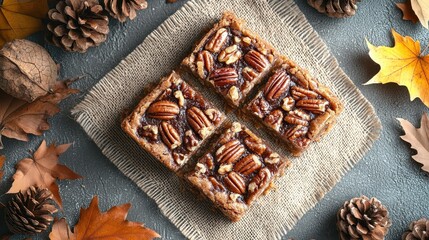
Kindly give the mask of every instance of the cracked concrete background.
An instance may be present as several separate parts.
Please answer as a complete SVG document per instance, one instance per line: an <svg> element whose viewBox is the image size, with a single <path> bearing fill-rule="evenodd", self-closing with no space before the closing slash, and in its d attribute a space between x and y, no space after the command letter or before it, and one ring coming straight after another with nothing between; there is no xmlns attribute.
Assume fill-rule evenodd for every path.
<svg viewBox="0 0 429 240"><path fill-rule="evenodd" d="M338 60L339 64L373 105L383 124L383 130L380 138L362 160L318 203L314 209L310 210L283 239L338 239L335 227L337 210L345 201L362 194L380 199L389 209L393 224L386 239L390 240L399 239L410 221L423 217L429 217L429 176L420 170L420 166L410 158L413 153L408 144L398 138L403 134L396 117L408 119L414 124L418 124L421 116L428 109L418 100L409 102L409 95L406 89L395 84L363 86L380 68L369 58L365 38L375 45L392 45L391 29L420 40L423 46L429 45L429 31L417 24L401 20L402 15L394 4L403 0L361 1L356 16L346 19L332 19L318 13L308 5L305 0L295 0L314 28L329 47L332 53ZM44 46L52 54L55 61L61 64L61 75L63 79L75 77L84 78L72 86L81 90L81 93L67 100L62 104L63 112L51 119L51 130L40 137L31 137L28 143L4 139L6 149L0 152L7 156L4 181L0 184L0 193L6 192L10 186L15 163L27 156L45 139L50 143L73 143L72 147L61 157L60 161L84 177L80 180L70 181L58 181L65 208L58 216L66 216L71 225L77 222L80 207L87 207L93 196L97 194L100 198L100 208L104 211L113 206L130 202L133 206L128 216L129 220L144 222L149 227L160 233L163 239L184 239L183 235L161 214L155 203L133 183L120 173L100 151L70 115L70 109L80 102L93 85L132 51L152 31L187 1L179 1L174 4L166 4L164 0L149 0L149 9L140 12L135 20L122 24L116 21L111 21L110 26L111 32L106 43L99 47L90 49L86 54L67 53L44 42L42 33L30 37L30 39ZM48 234L42 234L32 239L46 239ZM2 194L0 201L4 203L9 198ZM5 230L4 223L0 222L0 233ZM23 239L25 236L16 236L12 239Z"/></svg>

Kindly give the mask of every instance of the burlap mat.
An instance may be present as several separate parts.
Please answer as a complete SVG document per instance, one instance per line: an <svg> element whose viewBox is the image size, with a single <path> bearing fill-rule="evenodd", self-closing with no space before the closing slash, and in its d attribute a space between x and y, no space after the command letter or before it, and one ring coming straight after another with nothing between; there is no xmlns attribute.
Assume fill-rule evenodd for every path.
<svg viewBox="0 0 429 240"><path fill-rule="evenodd" d="M152 198L156 201L162 212L166 216L190 239L278 239L294 226L298 219L316 204L365 153L379 135L381 125L372 107L348 77L342 71L333 57L292 0L220 0L198 1L194 0L189 2L161 25L151 34L124 60L95 86L86 97L73 111L78 121L107 157L127 176ZM319 143L313 144L305 154L298 158L292 158L293 166L277 183L278 189L258 201L240 222L232 223L220 214L211 210L210 204L199 201L181 187L177 178L143 150L121 131L120 124L121 113L124 109L134 107L144 88L155 82L175 68L190 51L193 43L218 19L224 10L232 10L240 17L246 19L248 26L274 45L280 52L287 55L302 66L308 69L337 94L345 105L345 109L333 130ZM222 100L192 80L191 85L199 87L203 94L222 107ZM268 137L259 129L252 129L262 135ZM235 113L229 113L229 118L236 118ZM272 143L278 150L282 151L278 145Z"/></svg>

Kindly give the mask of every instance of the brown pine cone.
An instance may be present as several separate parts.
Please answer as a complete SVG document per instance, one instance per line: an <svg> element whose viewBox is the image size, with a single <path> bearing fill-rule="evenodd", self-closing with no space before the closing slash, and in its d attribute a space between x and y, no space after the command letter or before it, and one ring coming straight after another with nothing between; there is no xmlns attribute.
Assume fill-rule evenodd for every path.
<svg viewBox="0 0 429 240"><path fill-rule="evenodd" d="M22 193L20 192L15 194L11 200L7 203L5 218L7 227L12 233L19 234L32 234L39 233L48 229L48 228L54 219L52 215L53 213L57 212L57 208L52 203L52 193L47 189L43 189L36 187L30 187L26 192Z"/></svg>
<svg viewBox="0 0 429 240"><path fill-rule="evenodd" d="M331 17L339 18L348 17L355 15L357 8L357 2L359 2L362 0L308 0L308 3L317 10L321 13L325 13L327 15Z"/></svg>
<svg viewBox="0 0 429 240"><path fill-rule="evenodd" d="M103 7L99 4L98 0L64 0L58 2L55 9L49 9L48 16L50 20L47 26L48 29L46 39L53 44L64 49L64 50L74 52L86 52L89 47L97 46L106 40L109 29L108 22L109 24L108 16L104 14Z"/></svg>
<svg viewBox="0 0 429 240"><path fill-rule="evenodd" d="M355 198L345 202L342 208L340 208L337 214L337 227L339 231L341 240L358 240L362 239L367 240L383 240L391 224L388 211L381 203L380 201L375 198L368 199L365 195L359 198Z"/></svg>
<svg viewBox="0 0 429 240"><path fill-rule="evenodd" d="M422 218L417 221L413 221L410 225L408 230L403 234L402 239L403 240L429 240L429 222L426 218Z"/></svg>
<svg viewBox="0 0 429 240"><path fill-rule="evenodd" d="M104 0L106 11L108 11L112 17L117 19L121 22L125 22L128 18L132 20L136 17L136 11L139 10L145 9L147 8L147 4L146 0Z"/></svg>

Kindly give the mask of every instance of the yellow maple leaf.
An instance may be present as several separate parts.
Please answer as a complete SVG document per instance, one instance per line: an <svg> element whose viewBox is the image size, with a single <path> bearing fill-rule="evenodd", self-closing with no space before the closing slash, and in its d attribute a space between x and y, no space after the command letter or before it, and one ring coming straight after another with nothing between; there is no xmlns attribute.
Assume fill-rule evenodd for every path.
<svg viewBox="0 0 429 240"><path fill-rule="evenodd" d="M410 99L411 101L418 97L420 98L425 105L429 107L429 55L424 55L421 51L421 46L419 41L414 41L410 36L402 36L392 29L392 33L395 41L394 47L379 46L377 47L366 41L369 49L370 49L369 54L372 59L373 60L380 65L380 71L371 79L365 84L388 83L396 83L399 85L407 87L410 94Z"/></svg>
<svg viewBox="0 0 429 240"><path fill-rule="evenodd" d="M19 38L24 38L33 33L43 29L44 26L41 20L43 18L46 16L49 9L47 0L4 0L2 5L0 5L0 48L7 42Z"/></svg>

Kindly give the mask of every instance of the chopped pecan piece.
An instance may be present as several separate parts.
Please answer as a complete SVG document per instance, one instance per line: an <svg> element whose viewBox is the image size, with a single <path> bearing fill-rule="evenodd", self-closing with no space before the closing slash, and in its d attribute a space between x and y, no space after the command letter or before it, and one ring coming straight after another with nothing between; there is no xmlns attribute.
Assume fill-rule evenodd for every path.
<svg viewBox="0 0 429 240"><path fill-rule="evenodd" d="M296 106L314 113L321 114L325 112L327 107L329 104L329 102L325 100L319 99L302 99L297 102Z"/></svg>
<svg viewBox="0 0 429 240"><path fill-rule="evenodd" d="M198 54L196 63L198 75L202 78L205 78L206 76L206 72L209 73L213 70L214 66L214 61L213 57L211 53L205 50L202 51L198 53Z"/></svg>
<svg viewBox="0 0 429 240"><path fill-rule="evenodd" d="M253 152L259 155L261 155L265 152L266 148L266 145L261 141L263 140L258 139L258 140L251 137L246 137L244 140L245 145Z"/></svg>
<svg viewBox="0 0 429 240"><path fill-rule="evenodd" d="M185 98L188 99L192 99L192 100L194 99L196 94L195 90L192 89L188 84L182 83L181 88L182 93Z"/></svg>
<svg viewBox="0 0 429 240"><path fill-rule="evenodd" d="M213 53L216 53L220 51L227 41L228 37L228 33L227 29L223 28L221 28L217 30L217 31L214 35L207 43L205 46L205 49Z"/></svg>
<svg viewBox="0 0 429 240"><path fill-rule="evenodd" d="M179 90L178 90L174 92L174 96L177 100L178 98L178 103L179 107L183 107L185 103L185 99L182 92Z"/></svg>
<svg viewBox="0 0 429 240"><path fill-rule="evenodd" d="M247 64L254 68L256 71L261 72L265 71L270 65L270 63L266 57L264 55L257 51L253 50L250 50L244 57L244 58Z"/></svg>
<svg viewBox="0 0 429 240"><path fill-rule="evenodd" d="M201 138L204 138L210 134L213 130L213 125L212 123L207 117L202 110L196 107L191 107L191 108L187 110L187 120L190 125L192 128L194 130L199 134Z"/></svg>
<svg viewBox="0 0 429 240"><path fill-rule="evenodd" d="M234 168L234 171L240 173L244 175L249 175L259 169L262 165L262 164L258 156L254 154L250 154L243 158L238 162L236 164Z"/></svg>
<svg viewBox="0 0 429 240"><path fill-rule="evenodd" d="M293 108L295 104L295 100L291 97L289 96L285 98L282 101L282 109L286 111L291 111Z"/></svg>
<svg viewBox="0 0 429 240"><path fill-rule="evenodd" d="M216 152L216 157L218 162L221 163L234 163L244 154L245 150L244 146L241 144L239 140L231 140L225 144L220 147Z"/></svg>
<svg viewBox="0 0 429 240"><path fill-rule="evenodd" d="M228 94L229 98L234 101L239 99L240 96L238 88L235 86L233 86L229 89Z"/></svg>
<svg viewBox="0 0 429 240"><path fill-rule="evenodd" d="M228 65L231 64L235 63L236 61L240 59L242 54L237 45L233 45L231 46L230 46L221 51L219 55L218 56L218 60L219 62L223 62Z"/></svg>
<svg viewBox="0 0 429 240"><path fill-rule="evenodd" d="M180 110L177 104L174 103L170 101L165 100L161 100L152 104L147 110L147 115L148 117L162 120L169 120L173 119L179 114Z"/></svg>
<svg viewBox="0 0 429 240"><path fill-rule="evenodd" d="M259 197L265 190L269 184L271 179L272 175L268 168L262 168L254 178L253 178L248 187L248 190L249 194L246 202L249 204Z"/></svg>
<svg viewBox="0 0 429 240"><path fill-rule="evenodd" d="M153 141L159 140L158 139L158 126L154 125L145 125L147 126L143 126L142 129L143 130L141 134L141 136L146 137Z"/></svg>
<svg viewBox="0 0 429 240"><path fill-rule="evenodd" d="M221 114L218 110L214 109L208 109L204 111L204 112L211 121L216 124L217 123L221 120Z"/></svg>
<svg viewBox="0 0 429 240"><path fill-rule="evenodd" d="M189 130L185 132L184 145L186 149L187 150L191 152L195 150L198 146L199 141L196 138L192 131L193 130Z"/></svg>
<svg viewBox="0 0 429 240"><path fill-rule="evenodd" d="M249 67L245 67L244 69L243 67L242 74L243 78L247 81L252 82L255 78L259 76L259 73L257 72L253 69Z"/></svg>
<svg viewBox="0 0 429 240"><path fill-rule="evenodd" d="M164 121L161 123L160 132L162 140L166 146L170 149L174 149L181 145L181 139L180 135L176 129L170 124L167 122Z"/></svg>
<svg viewBox="0 0 429 240"><path fill-rule="evenodd" d="M261 97L253 101L250 106L250 110L254 113L259 117L262 118L268 113L269 113L270 105L265 99Z"/></svg>
<svg viewBox="0 0 429 240"><path fill-rule="evenodd" d="M288 91L291 82L290 77L284 70L280 70L282 71L278 71L273 75L271 76L266 85L264 90L264 94L267 100L270 101L279 99L284 93Z"/></svg>
<svg viewBox="0 0 429 240"><path fill-rule="evenodd" d="M178 153L174 152L173 154L173 158L176 163L181 166L186 162L187 158L187 156L181 153Z"/></svg>
<svg viewBox="0 0 429 240"><path fill-rule="evenodd" d="M264 120L267 125L268 125L277 131L281 130L280 129L283 117L283 115L282 111L277 109L277 110L272 111L268 116L266 116Z"/></svg>
<svg viewBox="0 0 429 240"><path fill-rule="evenodd" d="M313 98L317 98L318 96L319 95L315 92L301 87L296 86L292 86L294 87L291 87L291 93L292 97L296 100L304 98L309 98L309 99Z"/></svg>
<svg viewBox="0 0 429 240"><path fill-rule="evenodd" d="M233 165L231 164L223 164L219 166L218 173L222 175L223 175L232 171Z"/></svg>
<svg viewBox="0 0 429 240"><path fill-rule="evenodd" d="M210 75L209 80L212 81L215 86L222 87L229 85L232 85L238 82L238 75L235 69L233 68L228 67L224 68L214 69Z"/></svg>
<svg viewBox="0 0 429 240"><path fill-rule="evenodd" d="M271 153L268 157L264 159L265 163L271 164L275 164L279 163L280 159L280 157L278 153Z"/></svg>
<svg viewBox="0 0 429 240"><path fill-rule="evenodd" d="M226 187L232 192L239 194L244 194L246 191L246 185L244 180L240 175L235 172L230 172L226 178L224 180Z"/></svg>

